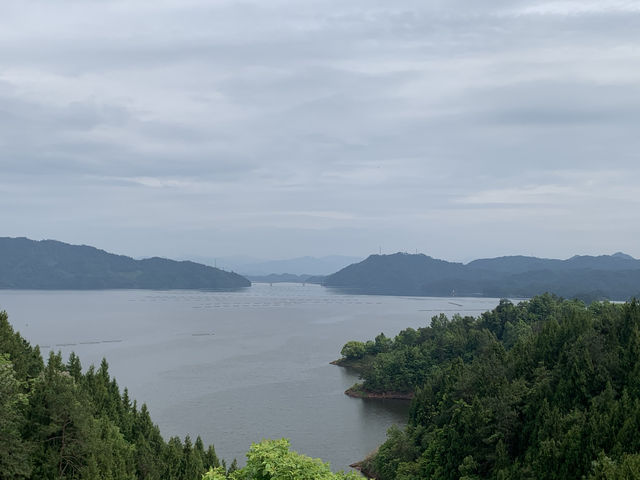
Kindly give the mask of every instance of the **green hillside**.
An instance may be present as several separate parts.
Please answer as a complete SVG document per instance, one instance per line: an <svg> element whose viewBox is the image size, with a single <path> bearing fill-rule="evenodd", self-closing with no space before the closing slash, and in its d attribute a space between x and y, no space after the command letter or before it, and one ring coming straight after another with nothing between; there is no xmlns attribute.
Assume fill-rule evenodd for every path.
<svg viewBox="0 0 640 480"><path fill-rule="evenodd" d="M478 317L434 317L428 327L403 330L393 340L382 335L368 342L349 341L344 347L342 364L351 365L360 370L364 382L356 388L362 393L400 392L414 394L407 428L390 430L386 442L363 465L365 470L381 480L456 479L640 479L640 304L635 300L627 304L592 303L588 308L581 302L544 295L516 305L504 299L497 308Z"/></svg>
<svg viewBox="0 0 640 480"><path fill-rule="evenodd" d="M126 256L111 254L93 247L72 245L52 240L35 241L24 238L0 238L0 288L7 289L189 289L230 289L250 286L250 282L240 275L211 267L187 261L175 261L156 257L140 260L135 260Z"/></svg>
<svg viewBox="0 0 640 480"><path fill-rule="evenodd" d="M598 256L576 256L566 260L543 259L532 257L515 256L476 260L466 265L437 259L421 254L396 253L391 255L372 255L360 263L353 264L325 278L322 285L354 293L369 294L431 296L480 296L502 298L525 298L549 292L568 298L577 298L589 301L601 299L620 300L624 301L640 294L640 261L622 253Z"/></svg>

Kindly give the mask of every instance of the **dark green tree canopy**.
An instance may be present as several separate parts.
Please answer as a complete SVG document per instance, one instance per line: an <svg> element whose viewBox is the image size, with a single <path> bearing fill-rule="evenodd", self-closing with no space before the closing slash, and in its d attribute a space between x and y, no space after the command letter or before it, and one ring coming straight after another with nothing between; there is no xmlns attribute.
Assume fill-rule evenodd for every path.
<svg viewBox="0 0 640 480"><path fill-rule="evenodd" d="M366 356L362 365L363 389L373 392L394 390L414 392L408 425L405 430L393 429L377 453L365 462L365 468L381 480L456 479L557 479L582 478L605 479L640 478L640 304L634 300L626 304L594 303L587 307L581 302L564 300L550 295L544 295L516 305L504 300L493 310L476 318L454 316L451 320L443 316L434 317L429 327L403 331L394 339L388 351Z"/></svg>

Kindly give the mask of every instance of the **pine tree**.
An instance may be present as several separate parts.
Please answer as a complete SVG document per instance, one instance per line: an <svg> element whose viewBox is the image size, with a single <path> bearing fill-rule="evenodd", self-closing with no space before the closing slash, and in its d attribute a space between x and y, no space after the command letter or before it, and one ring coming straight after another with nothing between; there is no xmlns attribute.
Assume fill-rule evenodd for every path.
<svg viewBox="0 0 640 480"><path fill-rule="evenodd" d="M27 396L22 393L23 388L20 382L16 379L12 364L6 354L0 354L0 479L15 479L28 478L31 472L31 462L29 456L30 450L29 446L22 438L21 431L26 421L24 414L27 403Z"/></svg>

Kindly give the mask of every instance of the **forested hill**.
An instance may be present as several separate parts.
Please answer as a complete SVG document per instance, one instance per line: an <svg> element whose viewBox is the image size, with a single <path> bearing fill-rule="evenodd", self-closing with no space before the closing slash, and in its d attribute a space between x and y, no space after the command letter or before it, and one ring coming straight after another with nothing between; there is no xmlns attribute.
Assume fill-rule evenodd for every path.
<svg viewBox="0 0 640 480"><path fill-rule="evenodd" d="M407 428L390 430L387 441L362 465L379 480L536 479L640 479L640 305L637 301L621 304L594 302L588 308L581 302L544 295L516 305L504 299L494 310L477 317L434 317L428 327L404 330L393 339L381 335L367 342L351 341L344 346L342 362L360 369L364 381L359 392L414 392Z"/></svg>
<svg viewBox="0 0 640 480"><path fill-rule="evenodd" d="M588 301L598 299L625 300L640 294L640 261L622 253L598 256L575 256L566 260L545 259L521 256L515 256L476 260L466 265L439 260L422 254L397 253L390 255L372 255L363 261L349 266L325 278L323 285L343 289L354 293L400 295L449 296L529 297L548 292L568 298L578 298Z"/></svg>
<svg viewBox="0 0 640 480"><path fill-rule="evenodd" d="M52 240L35 241L25 238L6 238L0 238L0 288L9 289L205 289L226 289L250 286L250 282L240 275L188 261L175 261L157 257L139 260L120 255L111 254L93 247L72 245Z"/></svg>

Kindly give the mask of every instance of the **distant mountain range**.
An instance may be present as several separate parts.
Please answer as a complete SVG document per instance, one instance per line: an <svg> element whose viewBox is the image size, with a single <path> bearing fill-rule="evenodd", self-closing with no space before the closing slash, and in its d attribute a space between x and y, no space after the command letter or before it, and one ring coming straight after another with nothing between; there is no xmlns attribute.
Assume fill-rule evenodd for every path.
<svg viewBox="0 0 640 480"><path fill-rule="evenodd" d="M125 256L112 254L89 246L72 245L52 240L35 241L25 238L6 238L0 238L0 288L5 289L231 289L250 286L251 282L240 275L189 261L175 261L157 257L139 260Z"/></svg>
<svg viewBox="0 0 640 480"><path fill-rule="evenodd" d="M579 298L589 301L597 299L626 300L633 296L640 296L640 260L620 252L612 255L592 256L575 256L566 260L547 259L522 256L513 256L476 260L467 264L448 262L420 254L397 253L390 255L372 255L363 261L349 266L325 278L323 285L357 293L371 294L437 296L530 297L547 291L568 298Z"/></svg>
<svg viewBox="0 0 640 480"><path fill-rule="evenodd" d="M248 275L247 278L253 282L264 283L299 283L322 284L326 276L300 275L290 274L284 273L286 274L253 275Z"/></svg>
<svg viewBox="0 0 640 480"><path fill-rule="evenodd" d="M352 293L397 295L446 296L529 297L549 291L565 298L626 300L634 296L640 296L640 260L620 252L612 255L592 256L575 256L566 260L513 256L476 260L466 264L443 261L421 254L398 253L390 255L371 255L366 259L344 267L353 257L334 256L319 258L307 257L278 261L260 262L246 265L254 281L318 283ZM35 241L25 238L6 238L0 238L0 289L231 289L250 286L251 282L239 274L189 261L175 261L157 257L138 260L125 256L112 254L89 246L72 245L52 240ZM324 277L319 272L330 272L332 265L339 265L337 272Z"/></svg>
<svg viewBox="0 0 640 480"><path fill-rule="evenodd" d="M299 276L315 276L331 274L351 264L362 261L363 257L332 255L321 257L314 257L308 256L279 260L260 260L249 257L225 257L216 259L203 257L191 257L191 259L210 265L215 265L227 271L234 271L246 276L265 276L273 274L287 274Z"/></svg>

